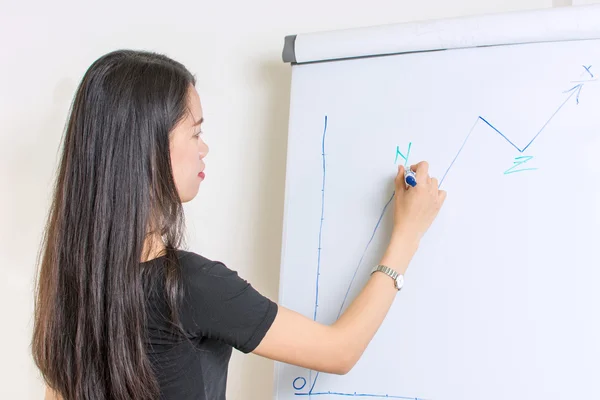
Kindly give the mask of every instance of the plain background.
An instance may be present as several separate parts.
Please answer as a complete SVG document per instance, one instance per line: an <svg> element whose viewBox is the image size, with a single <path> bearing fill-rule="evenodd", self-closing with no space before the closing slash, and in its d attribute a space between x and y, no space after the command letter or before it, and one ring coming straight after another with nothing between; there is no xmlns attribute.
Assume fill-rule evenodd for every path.
<svg viewBox="0 0 600 400"><path fill-rule="evenodd" d="M2 0L0 8L0 200L0 314L3 319L0 342L0 399L41 399L44 388L30 355L35 266L66 116L76 87L88 66L101 55L118 48L134 48L162 52L182 62L197 76L199 93L206 113L205 139L211 150L207 159L206 179L197 198L185 206L188 231L188 248L211 258L223 261L267 296L277 300L283 210L287 129L291 67L280 60L284 36L291 34L468 15L572 5L571 0L371 0L367 1L341 0L174 1L170 2L110 0L90 5L79 2L10 2ZM273 362L259 357L234 352L229 375L228 398L232 400L258 400L272 398ZM574 0L573 4L596 3L600 0Z"/></svg>

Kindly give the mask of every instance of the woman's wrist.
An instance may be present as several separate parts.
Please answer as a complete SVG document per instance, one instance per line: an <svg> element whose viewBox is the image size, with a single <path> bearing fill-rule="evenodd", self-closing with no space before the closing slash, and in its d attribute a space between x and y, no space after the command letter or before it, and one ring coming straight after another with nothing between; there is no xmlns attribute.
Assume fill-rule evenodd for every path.
<svg viewBox="0 0 600 400"><path fill-rule="evenodd" d="M401 274L404 274L412 258L416 252L420 243L419 236L407 230L400 230L398 229L393 232L388 246L382 258L380 263L389 267Z"/></svg>

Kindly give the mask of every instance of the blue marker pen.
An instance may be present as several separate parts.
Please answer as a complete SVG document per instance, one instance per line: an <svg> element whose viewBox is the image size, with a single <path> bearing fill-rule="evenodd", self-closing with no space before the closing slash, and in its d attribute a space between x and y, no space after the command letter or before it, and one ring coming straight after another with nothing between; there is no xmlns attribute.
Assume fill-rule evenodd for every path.
<svg viewBox="0 0 600 400"><path fill-rule="evenodd" d="M412 187L416 186L417 183L416 178L416 174L408 167L409 168L405 168L405 172L404 176L406 184Z"/></svg>

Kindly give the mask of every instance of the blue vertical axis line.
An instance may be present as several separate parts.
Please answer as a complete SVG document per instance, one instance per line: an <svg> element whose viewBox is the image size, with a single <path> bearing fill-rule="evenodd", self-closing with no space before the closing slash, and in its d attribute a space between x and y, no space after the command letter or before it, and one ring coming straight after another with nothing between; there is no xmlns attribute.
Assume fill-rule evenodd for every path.
<svg viewBox="0 0 600 400"><path fill-rule="evenodd" d="M319 288L320 274L321 262L322 240L322 236L324 216L325 194L326 172L326 163L325 144L328 122L327 114L324 119L324 126L321 149L322 151L322 162L323 174L322 179L321 212L319 233L318 246L317 274L315 288L315 302L313 320L316 321L318 308L319 294ZM309 372L309 382L311 382L311 388L315 386L312 380L312 369ZM315 383L318 376L318 372L315 378Z"/></svg>
<svg viewBox="0 0 600 400"><path fill-rule="evenodd" d="M359 270L365 256L378 230L381 223L386 212L388 207L392 201L395 195L395 191L387 202L384 207L377 222L370 238L366 246L356 267L346 292L338 313L336 318L339 318L342 312L357 274ZM309 393L313 393L314 388L320 375L318 371L312 384Z"/></svg>
<svg viewBox="0 0 600 400"><path fill-rule="evenodd" d="M322 185L321 208L320 227L319 232L318 255L317 269L316 288L314 315L313 319L316 321L317 317L318 304L319 296L319 282L321 262L322 239L322 235L324 216L325 188L326 178L326 164L325 145L325 141L327 129L327 125L328 119L325 115L324 129L322 139L322 166L323 170Z"/></svg>

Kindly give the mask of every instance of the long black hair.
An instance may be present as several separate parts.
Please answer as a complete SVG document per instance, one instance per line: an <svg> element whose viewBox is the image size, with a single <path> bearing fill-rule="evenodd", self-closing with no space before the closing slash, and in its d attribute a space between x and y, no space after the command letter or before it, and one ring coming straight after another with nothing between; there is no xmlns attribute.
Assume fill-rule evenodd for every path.
<svg viewBox="0 0 600 400"><path fill-rule="evenodd" d="M149 237L161 237L165 245L166 268L160 274L165 280L165 297L170 307L173 321L177 322L176 310L181 291L176 252L182 241L184 225L182 206L173 178L169 148L170 133L188 112L188 94L196 79L183 65L163 55L149 52L120 50L105 55L94 62L86 72L75 95L63 140L63 149L39 260L32 348L33 357L47 384L66 400L155 399L160 395L157 380L146 350L146 307L144 290L143 249Z"/></svg>

